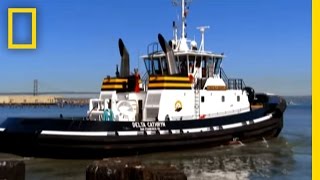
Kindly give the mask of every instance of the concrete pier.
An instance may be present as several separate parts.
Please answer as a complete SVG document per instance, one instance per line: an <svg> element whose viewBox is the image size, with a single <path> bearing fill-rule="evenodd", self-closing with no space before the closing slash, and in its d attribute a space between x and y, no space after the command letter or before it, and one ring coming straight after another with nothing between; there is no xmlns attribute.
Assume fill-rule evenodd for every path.
<svg viewBox="0 0 320 180"><path fill-rule="evenodd" d="M56 104L60 106L67 105L88 105L89 103L89 98L69 98L63 97L60 97L56 98Z"/></svg>
<svg viewBox="0 0 320 180"><path fill-rule="evenodd" d="M24 95L13 95L11 96L0 96L0 105L14 106L21 105L26 105L24 106L33 105L56 105L63 106L67 104L68 105L87 105L89 102L89 98L69 98L58 96L53 96L45 95L47 96L41 95L36 96Z"/></svg>

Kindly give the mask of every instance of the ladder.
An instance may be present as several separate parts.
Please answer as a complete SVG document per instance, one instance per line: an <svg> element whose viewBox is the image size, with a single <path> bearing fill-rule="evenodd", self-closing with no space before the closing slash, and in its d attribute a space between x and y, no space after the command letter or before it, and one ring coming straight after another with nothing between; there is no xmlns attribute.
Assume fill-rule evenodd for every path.
<svg viewBox="0 0 320 180"><path fill-rule="evenodd" d="M196 118L199 118L200 116L200 91L198 87L197 86L194 90L195 97L194 100L195 100L194 104L195 114Z"/></svg>

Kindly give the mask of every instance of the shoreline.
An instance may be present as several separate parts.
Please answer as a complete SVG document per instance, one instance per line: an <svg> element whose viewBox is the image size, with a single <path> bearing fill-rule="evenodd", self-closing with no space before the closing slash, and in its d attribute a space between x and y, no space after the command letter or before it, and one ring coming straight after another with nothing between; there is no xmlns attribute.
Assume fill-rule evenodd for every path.
<svg viewBox="0 0 320 180"><path fill-rule="evenodd" d="M89 98L80 98L78 97L70 98L58 96L46 96L38 95L40 96L22 95L16 95L12 96L0 96L0 106L47 106L56 105L60 106L69 105L85 105L89 104Z"/></svg>

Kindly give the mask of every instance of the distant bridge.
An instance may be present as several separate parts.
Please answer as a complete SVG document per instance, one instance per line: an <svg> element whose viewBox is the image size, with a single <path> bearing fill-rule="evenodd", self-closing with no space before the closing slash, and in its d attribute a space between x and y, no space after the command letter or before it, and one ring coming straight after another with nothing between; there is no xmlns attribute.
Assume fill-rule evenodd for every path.
<svg viewBox="0 0 320 180"><path fill-rule="evenodd" d="M16 91L10 92L0 92L0 96L21 95L35 95L33 96L40 95L97 95L101 92L85 91L77 91L63 90L53 87L48 83L41 81L41 87L46 87L43 89L48 89L45 91L39 91L39 83L38 79L35 79L33 82L33 92L22 91L20 92Z"/></svg>

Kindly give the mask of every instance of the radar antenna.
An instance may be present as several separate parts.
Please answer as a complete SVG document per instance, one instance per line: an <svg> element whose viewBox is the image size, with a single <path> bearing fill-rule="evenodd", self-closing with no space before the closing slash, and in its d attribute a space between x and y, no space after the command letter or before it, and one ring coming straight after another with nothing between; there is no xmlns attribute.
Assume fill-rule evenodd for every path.
<svg viewBox="0 0 320 180"><path fill-rule="evenodd" d="M211 28L208 26L201 26L196 28L199 29L201 33L201 43L199 49L200 52L203 52L205 48L203 47L205 47L204 38L205 30Z"/></svg>

